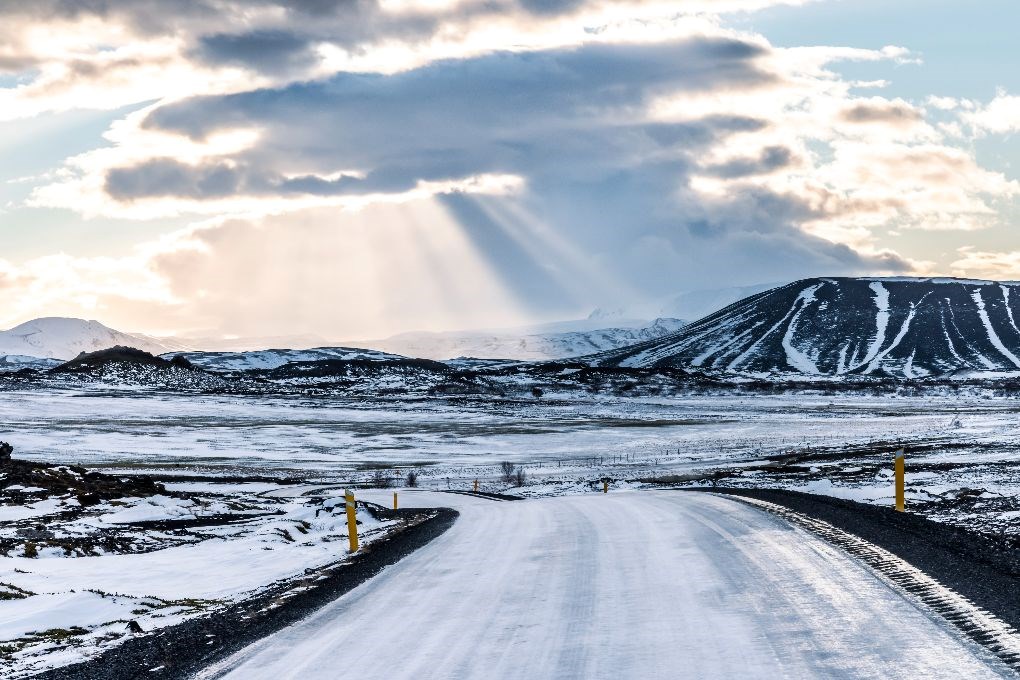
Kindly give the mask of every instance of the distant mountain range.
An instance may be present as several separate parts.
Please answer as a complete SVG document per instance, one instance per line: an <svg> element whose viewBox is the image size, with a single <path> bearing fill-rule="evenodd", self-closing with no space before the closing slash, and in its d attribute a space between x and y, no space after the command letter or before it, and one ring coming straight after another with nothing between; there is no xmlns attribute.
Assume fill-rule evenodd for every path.
<svg viewBox="0 0 1020 680"><path fill-rule="evenodd" d="M402 371L442 371L426 360L442 359L451 370L510 371L508 361L567 361L610 369L679 369L688 373L783 379L807 377L814 379L881 377L900 379L1020 376L1020 282L898 277L894 278L811 278L752 294L688 325L677 319L657 319L651 323L625 319L618 313L598 312L588 319L516 329L449 333L409 333L370 343L370 348L337 346L306 349L269 349L241 352L199 351L176 339L159 339L116 331L97 322L72 319L40 319L0 333L0 372L52 368L61 360L116 345L134 347L169 359L180 354L197 368L222 374L268 371L298 372L293 377L310 380L329 365L335 374L341 367L347 377L387 362Z"/></svg>
<svg viewBox="0 0 1020 680"><path fill-rule="evenodd" d="M486 332L478 331L435 333L407 333L368 343L371 347L411 357L445 360L464 357L488 359L510 359L532 361L543 361L576 357L661 337L682 328L686 322L680 319L660 318L650 322L615 318L614 327L603 327L607 320L590 318L584 320Z"/></svg>
<svg viewBox="0 0 1020 680"><path fill-rule="evenodd" d="M988 376L1020 372L1020 283L944 278L816 278L799 281L745 298L667 336L590 358L597 365L646 368L668 366L758 375L853 376L888 376L902 378Z"/></svg>
<svg viewBox="0 0 1020 680"><path fill-rule="evenodd" d="M350 348L351 342L310 349L262 349L247 351L221 351L214 341L157 337L114 330L99 322L68 318L42 318L27 322L7 331L0 331L0 372L23 368L48 368L79 355L117 346L134 347L156 355L183 354L196 365L209 369L230 371L277 368L288 362L362 358L371 359L410 357L433 359L471 358L526 360L555 360L593 353L663 336L680 328L684 322L676 319L657 319L651 322L618 319L619 328L599 327L599 321L591 319L488 332L406 333L386 339L366 342L367 349ZM301 341L298 336L266 339Z"/></svg>

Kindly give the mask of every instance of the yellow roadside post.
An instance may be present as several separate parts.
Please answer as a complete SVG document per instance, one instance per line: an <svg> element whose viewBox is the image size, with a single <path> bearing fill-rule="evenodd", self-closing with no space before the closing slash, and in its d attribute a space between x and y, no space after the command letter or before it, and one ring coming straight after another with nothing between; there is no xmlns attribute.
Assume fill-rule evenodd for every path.
<svg viewBox="0 0 1020 680"><path fill-rule="evenodd" d="M608 493L608 488L609 484L608 480L604 479L603 482L604 489L604 493Z"/></svg>
<svg viewBox="0 0 1020 680"><path fill-rule="evenodd" d="M905 455L902 449L897 454L895 461L895 506L897 511L903 512L905 509Z"/></svg>
<svg viewBox="0 0 1020 680"><path fill-rule="evenodd" d="M473 488L475 493L477 493L479 489L479 482L476 478L476 480L474 480Z"/></svg>
<svg viewBox="0 0 1020 680"><path fill-rule="evenodd" d="M398 494L395 490L393 493L393 509L396 510L398 509Z"/></svg>
<svg viewBox="0 0 1020 680"><path fill-rule="evenodd" d="M352 554L358 550L358 543L355 499L352 492L349 490L345 492L346 510L350 548Z"/></svg>

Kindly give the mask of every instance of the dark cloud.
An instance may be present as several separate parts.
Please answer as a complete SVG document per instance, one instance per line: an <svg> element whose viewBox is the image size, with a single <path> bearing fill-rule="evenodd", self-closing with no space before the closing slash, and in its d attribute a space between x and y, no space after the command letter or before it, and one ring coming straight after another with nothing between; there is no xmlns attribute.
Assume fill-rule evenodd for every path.
<svg viewBox="0 0 1020 680"><path fill-rule="evenodd" d="M898 126L910 125L922 120L923 116L920 112L906 103L890 102L881 102L879 103L861 103L844 110L841 114L841 118L845 121L853 123L883 123Z"/></svg>
<svg viewBox="0 0 1020 680"><path fill-rule="evenodd" d="M774 77L759 68L754 60L764 52L760 46L735 40L708 38L666 44L644 45L595 45L573 50L554 50L537 53L501 53L474 59L440 62L410 72L391 75L343 73L326 82L304 83L274 90L262 90L229 96L201 97L157 109L149 117L145 125L201 137L218 129L267 122L284 127L288 118L328 120L345 125L335 130L343 137L352 126L361 132L384 129L384 136L395 132L383 124L392 121L406 123L405 137L419 131L435 134L447 128L463 137L452 121L468 124L471 132L495 126L498 131L558 117L566 121L613 112L638 114L650 96L669 91L697 92L732 87L752 88L768 84Z"/></svg>
<svg viewBox="0 0 1020 680"><path fill-rule="evenodd" d="M736 159L720 164L706 168L706 172L712 176L727 179L731 179L770 173L789 166L794 162L795 158L791 150L782 146L771 146L765 148L758 157Z"/></svg>
<svg viewBox="0 0 1020 680"><path fill-rule="evenodd" d="M40 62L36 57L13 55L0 55L0 73L20 73L38 66Z"/></svg>
<svg viewBox="0 0 1020 680"><path fill-rule="evenodd" d="M211 162L194 165L183 164L173 159L162 158L150 160L128 168L114 169L106 175L105 191L116 200L129 201L144 197L173 197L204 200L221 199L240 195L251 196L286 195L342 195L356 192L381 191L400 192L414 187L406 180L402 183L394 183L390 178L373 175L367 178L344 175L329 180L316 176L285 177L228 162Z"/></svg>
<svg viewBox="0 0 1020 680"><path fill-rule="evenodd" d="M241 66L268 73L285 73L314 64L317 58L312 45L307 38L283 31L258 31L250 33L238 34L223 33L199 37L197 46L190 52L192 57L210 64Z"/></svg>
<svg viewBox="0 0 1020 680"><path fill-rule="evenodd" d="M479 254L526 307L547 311L579 304L577 294L564 281L624 280L646 295L668 294L687 286L752 283L809 273L855 273L879 266L849 248L804 234L799 225L822 217L806 199L749 186L712 199L689 189L691 176L707 172L700 161L713 146L733 134L761 131L769 122L747 115L713 116L680 122L649 122L645 113L653 99L677 94L766 89L776 81L760 64L763 47L733 39L701 38L662 44L595 45L535 53L501 54L437 63L395 75L345 73L328 80L224 96L198 97L153 109L143 125L200 139L219 131L251 126L262 132L255 146L232 157L194 167L162 159L109 172L106 190L119 200L171 195L200 200L241 194L266 196L335 195L406 191L423 180L453 179L485 173L522 176L526 187L519 196L498 198L461 193L437 198ZM777 170L796 161L789 149L776 145L755 156L706 170L731 179ZM883 270L907 269L903 262L882 261ZM572 263L566 248L583 264Z"/></svg>

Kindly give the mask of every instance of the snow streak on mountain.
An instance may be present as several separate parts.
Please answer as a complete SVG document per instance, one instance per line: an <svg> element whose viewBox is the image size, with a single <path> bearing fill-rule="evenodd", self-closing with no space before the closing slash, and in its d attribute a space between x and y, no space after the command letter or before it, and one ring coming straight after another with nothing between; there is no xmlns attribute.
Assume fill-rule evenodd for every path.
<svg viewBox="0 0 1020 680"><path fill-rule="evenodd" d="M635 367L681 366L750 374L865 375L911 378L953 375L988 374L1020 371L1020 282L981 281L944 278L819 278L802 280L743 299L666 337L592 357L596 364Z"/></svg>

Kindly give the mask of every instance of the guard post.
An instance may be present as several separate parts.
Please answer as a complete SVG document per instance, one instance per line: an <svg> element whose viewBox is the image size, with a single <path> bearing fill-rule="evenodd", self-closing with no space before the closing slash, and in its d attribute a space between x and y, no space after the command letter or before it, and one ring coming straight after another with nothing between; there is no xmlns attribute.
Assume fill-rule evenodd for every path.
<svg viewBox="0 0 1020 680"><path fill-rule="evenodd" d="M352 492L349 490L345 492L346 510L349 537L350 551L352 554L358 550L358 542L355 498Z"/></svg>
<svg viewBox="0 0 1020 680"><path fill-rule="evenodd" d="M398 492L394 491L393 494L393 510L397 510L398 508Z"/></svg>
<svg viewBox="0 0 1020 680"><path fill-rule="evenodd" d="M475 493L477 493L479 489L479 481L476 479L473 484L473 489Z"/></svg>
<svg viewBox="0 0 1020 680"><path fill-rule="evenodd" d="M901 512L905 511L905 452L901 449L897 454L895 460L895 507L897 511Z"/></svg>

